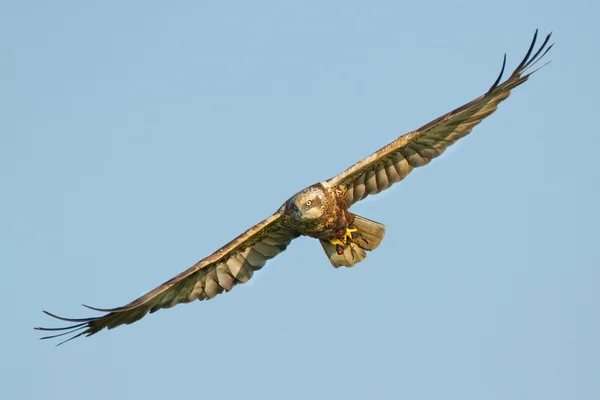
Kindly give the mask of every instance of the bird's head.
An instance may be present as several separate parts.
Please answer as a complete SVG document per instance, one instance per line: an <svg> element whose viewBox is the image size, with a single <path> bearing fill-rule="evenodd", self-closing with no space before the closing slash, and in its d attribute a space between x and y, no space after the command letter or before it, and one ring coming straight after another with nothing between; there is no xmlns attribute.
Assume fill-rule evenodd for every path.
<svg viewBox="0 0 600 400"><path fill-rule="evenodd" d="M325 202L325 196L323 192L319 187L311 186L294 195L286 203L286 212L295 219L300 220L314 220L322 217L326 209Z"/></svg>

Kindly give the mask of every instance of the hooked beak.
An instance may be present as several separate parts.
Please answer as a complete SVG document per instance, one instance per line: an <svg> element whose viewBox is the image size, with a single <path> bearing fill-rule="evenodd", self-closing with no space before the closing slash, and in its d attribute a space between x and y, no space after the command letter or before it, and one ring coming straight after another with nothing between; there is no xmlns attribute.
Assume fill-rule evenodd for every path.
<svg viewBox="0 0 600 400"><path fill-rule="evenodd" d="M289 208L290 212L297 216L300 216L301 214L299 207L294 203L296 202L290 202L289 204Z"/></svg>

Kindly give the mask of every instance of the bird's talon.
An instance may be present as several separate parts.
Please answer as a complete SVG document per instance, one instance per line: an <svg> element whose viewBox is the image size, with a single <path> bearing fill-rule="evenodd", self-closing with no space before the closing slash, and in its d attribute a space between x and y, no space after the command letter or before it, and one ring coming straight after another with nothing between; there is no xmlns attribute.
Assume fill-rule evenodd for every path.
<svg viewBox="0 0 600 400"><path fill-rule="evenodd" d="M347 247L348 247L348 241L352 241L355 237L356 233L360 234L356 228L352 228L348 227L346 230L345 234L339 239L330 240L329 243L337 246L336 249L342 248L341 249L342 253L339 253L339 250L336 250L339 254L343 254L343 250Z"/></svg>
<svg viewBox="0 0 600 400"><path fill-rule="evenodd" d="M345 242L347 242L347 240L351 240L355 237L352 236L359 231L357 230L359 229L347 227L349 228L346 228L346 232L343 239L341 239Z"/></svg>
<svg viewBox="0 0 600 400"><path fill-rule="evenodd" d="M362 238L362 234L351 224L346 230L345 235L340 239L329 240L329 243L336 246L336 253L339 255L343 255L345 251L349 246L349 243L353 241L355 238L360 237L366 242L365 238ZM352 255L354 259L354 254L352 254Z"/></svg>
<svg viewBox="0 0 600 400"><path fill-rule="evenodd" d="M339 240L340 239L335 239L330 241L330 244L343 247L344 245L345 247L345 241Z"/></svg>

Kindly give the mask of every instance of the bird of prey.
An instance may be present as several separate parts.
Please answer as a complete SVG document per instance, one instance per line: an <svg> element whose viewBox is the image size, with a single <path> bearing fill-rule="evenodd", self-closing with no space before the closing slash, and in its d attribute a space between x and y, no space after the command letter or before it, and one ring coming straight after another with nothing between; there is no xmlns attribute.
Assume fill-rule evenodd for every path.
<svg viewBox="0 0 600 400"><path fill-rule="evenodd" d="M210 299L221 293L249 280L255 271L261 269L267 261L285 250L292 240L302 235L318 239L333 267L350 267L365 259L367 251L373 250L379 246L385 233L385 225L349 212L352 205L370 195L375 195L405 178L414 168L423 166L443 153L446 148L471 132L474 127L495 111L499 103L508 98L512 89L522 84L538 69L530 70L552 47L549 43L551 34L547 35L541 46L534 52L538 32L537 31L523 60L505 81L501 82L506 63L506 54L499 76L487 92L474 100L398 138L331 179L325 180L308 187L295 194L272 215L249 229L215 252L166 282L126 305L110 309L88 308L105 314L100 316L76 319L60 317L44 310L47 315L72 324L64 327L36 329L55 333L42 339L72 334L65 342L83 335L90 336L106 328L110 329L137 321L147 314L182 303Z"/></svg>

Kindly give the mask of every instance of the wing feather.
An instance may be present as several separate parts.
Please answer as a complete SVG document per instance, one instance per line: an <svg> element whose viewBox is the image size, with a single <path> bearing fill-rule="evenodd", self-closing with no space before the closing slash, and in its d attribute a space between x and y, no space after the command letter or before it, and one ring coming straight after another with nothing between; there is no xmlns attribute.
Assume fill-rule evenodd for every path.
<svg viewBox="0 0 600 400"><path fill-rule="evenodd" d="M39 327L34 329L45 331L62 332L41 338L48 339L73 334L66 342L82 335L90 336L106 328L111 329L124 324L130 324L140 319L149 312L151 313L163 308L169 308L181 303L187 303L196 300L211 299L222 292L231 290L235 285L247 282L255 271L263 267L268 260L283 252L292 240L300 235L296 231L284 227L281 218L283 207L278 212L249 229L214 253L146 294L124 306L110 309L102 309L86 306L92 310L107 313L103 316L87 318L66 318L44 311L48 315L57 319L76 324L64 327L54 328Z"/></svg>
<svg viewBox="0 0 600 400"><path fill-rule="evenodd" d="M474 127L496 110L499 103L508 98L512 89L524 83L536 70L526 72L532 67L550 50L553 45L548 46L551 34L548 34L539 49L533 54L538 33L537 29L526 55L507 80L501 83L506 63L505 54L501 71L495 82L485 94L474 100L434 120L414 131L401 136L386 146L355 164L342 173L328 180L328 184L346 189L346 201L349 206L371 195L379 193L405 178L415 168L423 166L444 152L446 148L471 132Z"/></svg>

